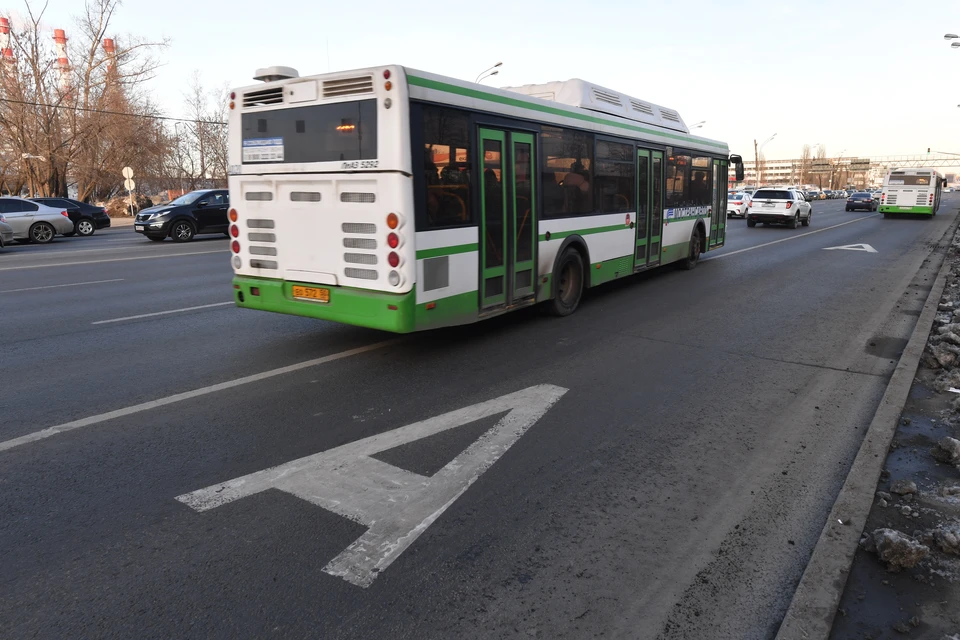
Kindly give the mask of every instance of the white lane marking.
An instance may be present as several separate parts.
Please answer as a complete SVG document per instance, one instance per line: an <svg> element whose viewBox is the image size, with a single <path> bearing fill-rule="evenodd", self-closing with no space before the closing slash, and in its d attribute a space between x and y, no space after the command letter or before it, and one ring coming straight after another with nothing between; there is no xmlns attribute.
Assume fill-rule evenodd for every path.
<svg viewBox="0 0 960 640"><path fill-rule="evenodd" d="M282 490L366 526L368 530L325 566L322 570L365 589L533 425L566 393L567 389L552 385L538 385L529 388L267 469L176 497L196 511L203 512L268 489ZM434 475L426 477L375 459L372 455L505 411L510 411L493 426Z"/></svg>
<svg viewBox="0 0 960 640"><path fill-rule="evenodd" d="M878 253L878 251L868 244L855 244L851 245L848 245L824 248L823 250L841 250L862 251L872 253Z"/></svg>
<svg viewBox="0 0 960 640"><path fill-rule="evenodd" d="M392 339L309 360L291 365L184 392L104 413L50 427L6 441L0 442L0 452L63 433L141 412L263 380L315 366L383 348L399 341L401 339Z"/></svg>
<svg viewBox="0 0 960 640"><path fill-rule="evenodd" d="M745 248L723 254L700 259L702 261L715 260L728 257L745 252L769 246L783 242L794 240L814 234L823 232L843 226L871 218L876 217L881 214L873 214L827 227L804 233Z"/></svg>
<svg viewBox="0 0 960 640"><path fill-rule="evenodd" d="M113 279L63 284L26 288L6 290L0 290L0 294L7 293L22 292L58 288L96 284L116 282L125 280L121 278L122 279Z"/></svg>
<svg viewBox="0 0 960 640"><path fill-rule="evenodd" d="M222 306L234 304L233 300L225 302L216 303L185 308L150 313L111 319L92 322L91 325L97 325L120 322L124 321L177 313Z"/></svg>
<svg viewBox="0 0 960 640"><path fill-rule="evenodd" d="M217 253L229 253L230 249L215 250L195 252L188 252L151 256L144 256L83 261L67 262L49 264L27 265L12 267L0 267L0 271L19 270L54 267L70 266L105 263L138 260L170 258L185 256L201 255Z"/></svg>

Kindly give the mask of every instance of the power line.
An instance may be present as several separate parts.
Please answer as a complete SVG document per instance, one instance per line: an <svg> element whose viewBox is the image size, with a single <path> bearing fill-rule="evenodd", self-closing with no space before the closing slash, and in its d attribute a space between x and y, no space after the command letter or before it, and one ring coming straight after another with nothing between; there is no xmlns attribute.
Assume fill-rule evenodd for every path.
<svg viewBox="0 0 960 640"><path fill-rule="evenodd" d="M103 110L87 108L77 106L57 105L17 100L5 98L0 98L1 101L13 104L59 109L72 110L111 115L115 115L144 118L158 120L203 124L226 125L226 122L216 121L200 120L141 114L127 113L115 111Z"/></svg>

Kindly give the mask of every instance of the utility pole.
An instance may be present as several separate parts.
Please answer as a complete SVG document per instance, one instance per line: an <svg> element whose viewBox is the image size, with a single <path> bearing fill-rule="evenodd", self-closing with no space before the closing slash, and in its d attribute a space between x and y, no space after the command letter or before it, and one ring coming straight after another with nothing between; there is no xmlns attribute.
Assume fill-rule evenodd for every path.
<svg viewBox="0 0 960 640"><path fill-rule="evenodd" d="M754 139L755 155L755 189L759 189L759 157L758 150L757 141L758 140Z"/></svg>

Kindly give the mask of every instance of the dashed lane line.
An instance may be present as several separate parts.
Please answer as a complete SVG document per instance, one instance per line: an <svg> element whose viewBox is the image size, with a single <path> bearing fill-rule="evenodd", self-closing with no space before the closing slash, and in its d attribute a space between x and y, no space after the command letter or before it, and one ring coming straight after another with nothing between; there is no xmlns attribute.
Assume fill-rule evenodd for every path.
<svg viewBox="0 0 960 640"><path fill-rule="evenodd" d="M881 214L871 214L871 215L858 218L827 227L792 236L753 246L710 257L702 258L701 261L717 260L745 252L769 246L780 243L799 239L814 234L823 232L867 219L879 216Z"/></svg>
<svg viewBox="0 0 960 640"><path fill-rule="evenodd" d="M12 267L0 267L0 271L24 270L29 269L71 266L107 263L140 260L170 258L218 253L230 253L229 249L220 249L216 250L195 252L188 252L162 255L119 258L85 261L63 262L50 264L24 265Z"/></svg>
<svg viewBox="0 0 960 640"><path fill-rule="evenodd" d="M158 316L166 315L197 310L211 308L234 304L233 300L224 302L202 305L184 308L136 315L111 319L92 322L91 325L99 325Z"/></svg>
<svg viewBox="0 0 960 640"><path fill-rule="evenodd" d="M381 349L399 342L403 338L395 338L312 359L291 365L172 395L104 413L50 427L9 440L0 442L0 452L8 450L60 434L168 405L290 373L357 355Z"/></svg>
<svg viewBox="0 0 960 640"><path fill-rule="evenodd" d="M33 291L59 288L107 283L118 282L125 280L121 278L119 279L113 279L72 283L25 288L5 290L0 290L0 294Z"/></svg>

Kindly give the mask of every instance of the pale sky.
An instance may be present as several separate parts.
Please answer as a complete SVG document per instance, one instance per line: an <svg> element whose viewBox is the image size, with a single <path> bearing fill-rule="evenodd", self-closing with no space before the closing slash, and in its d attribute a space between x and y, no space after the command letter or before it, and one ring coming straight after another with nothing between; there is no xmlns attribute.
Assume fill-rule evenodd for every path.
<svg viewBox="0 0 960 640"><path fill-rule="evenodd" d="M472 2L372 0L263 0L126 0L115 15L114 32L119 40L128 32L147 38L171 37L171 46L160 54L166 62L152 86L169 115L182 115L180 104L185 81L196 68L210 84L250 85L255 68L276 64L292 66L304 75L386 64L399 64L471 81L484 69L502 60L501 72L484 84L506 86L579 78L677 110L688 124L707 120L697 134L728 142L732 152L753 159L753 140L778 135L763 149L767 159L798 158L803 144L823 143L830 157L925 153L927 148L960 154L960 83L957 79L960 52L943 39L944 32L960 33L960 4L943 0L924 2L845 0L797 2L689 0L682 2L607 0L534 2L526 0ZM46 25L69 30L83 0L49 0ZM6 12L19 12L24 5L7 0Z"/></svg>

